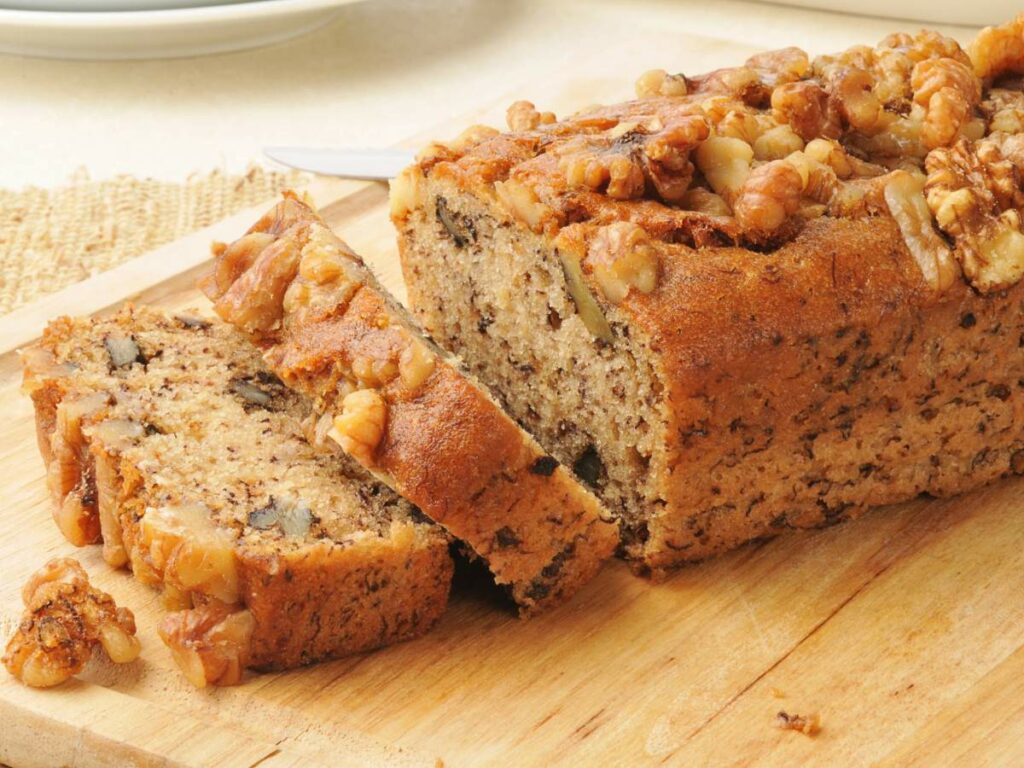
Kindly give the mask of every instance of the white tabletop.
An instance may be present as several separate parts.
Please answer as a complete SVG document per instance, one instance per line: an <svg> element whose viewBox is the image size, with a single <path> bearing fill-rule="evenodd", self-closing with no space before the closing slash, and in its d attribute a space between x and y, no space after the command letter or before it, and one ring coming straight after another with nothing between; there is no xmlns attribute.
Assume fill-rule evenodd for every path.
<svg viewBox="0 0 1024 768"><path fill-rule="evenodd" d="M372 0L343 8L337 22L309 36L260 50L192 59L134 62L68 62L0 56L0 139L0 187L52 186L64 183L75 169L84 166L94 179L122 173L173 180L219 168L236 172L260 156L262 146L279 144L372 146L391 144L474 110L482 101L512 91L525 82L556 81L569 62L598 57L607 73L621 65L624 96L638 73L652 67L689 71L687 49L673 45L673 36L688 33L733 40L759 49L798 45L813 53L834 51L856 43L874 43L893 30L919 30L921 23L855 17L735 0L591 0L587 2L504 0ZM970 28L929 25L965 41L974 33Z"/></svg>

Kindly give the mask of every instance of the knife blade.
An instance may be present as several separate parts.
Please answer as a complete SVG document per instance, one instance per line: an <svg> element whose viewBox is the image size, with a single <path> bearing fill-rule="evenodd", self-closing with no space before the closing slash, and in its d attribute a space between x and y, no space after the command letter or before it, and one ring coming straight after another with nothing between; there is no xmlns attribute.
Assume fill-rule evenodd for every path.
<svg viewBox="0 0 1024 768"><path fill-rule="evenodd" d="M346 148L315 148L276 146L263 148L264 154L276 162L293 168L325 175L364 180L386 180L396 177L400 171L414 161L414 151L406 149Z"/></svg>

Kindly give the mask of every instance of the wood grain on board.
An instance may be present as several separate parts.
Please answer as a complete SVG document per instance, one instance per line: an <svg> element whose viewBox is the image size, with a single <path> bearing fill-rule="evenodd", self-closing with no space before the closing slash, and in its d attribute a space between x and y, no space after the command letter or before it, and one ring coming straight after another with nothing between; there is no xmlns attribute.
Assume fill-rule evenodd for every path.
<svg viewBox="0 0 1024 768"><path fill-rule="evenodd" d="M440 758L446 766L869 765L1007 765L1024 763L1024 483L1010 480L953 500L917 500L826 530L784 536L681 571L659 585L632 576L622 563L614 562L571 603L527 622L519 621L495 595L474 584L457 585L449 612L427 637L380 651L282 674L252 675L241 687L197 692L184 681L154 631L161 611L155 593L103 564L97 547L74 551L53 526L28 400L18 392L20 374L14 348L33 339L53 314L101 312L130 297L177 309L206 303L193 287L210 240L237 237L260 213L249 211L0 319L0 407L5 425L0 450L0 632L5 638L16 625L22 581L49 557L75 553L97 583L136 612L144 652L138 661L120 668L97 657L79 679L55 691L31 691L0 674L0 759L16 766L93 765L297 766L434 765ZM386 284L403 296L383 184L333 181L313 190L330 224L369 260ZM610 78L565 78L498 98L478 116L498 123L499 106L528 93L545 106L565 108L627 95L628 83ZM680 41L690 72L719 65L750 53L729 43L694 39ZM814 738L774 727L777 713L820 714L822 729Z"/></svg>

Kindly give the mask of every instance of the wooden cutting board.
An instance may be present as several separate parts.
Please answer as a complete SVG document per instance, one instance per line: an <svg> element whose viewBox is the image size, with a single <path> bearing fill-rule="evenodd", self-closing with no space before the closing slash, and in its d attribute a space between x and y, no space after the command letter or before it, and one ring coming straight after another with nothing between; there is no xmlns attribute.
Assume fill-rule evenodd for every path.
<svg viewBox="0 0 1024 768"><path fill-rule="evenodd" d="M826 530L781 537L678 572L661 585L635 578L621 562L612 563L569 604L530 621L519 621L495 595L475 584L457 584L448 613L427 637L381 651L282 674L254 675L237 688L197 692L184 681L154 631L161 611L155 593L103 564L97 546L74 551L53 525L28 400L18 393L20 374L14 348L33 339L52 315L100 312L129 298L174 308L205 304L192 285L204 267L209 240L234 238L258 217L254 209L0 319L0 406L6 418L0 460L0 634L6 639L18 621L20 587L28 575L53 555L78 555L96 583L136 612L143 649L140 660L121 668L97 657L80 678L52 691L28 690L0 672L0 761L21 767L65 765L312 766L446 766L865 765L1024 764L1024 483L1010 480L953 500L917 500ZM598 73L587 80L566 76L496 97L479 113L432 132L441 137L478 118L500 124L500 107L522 94L560 110L627 95L629 84L614 72L638 72L661 57L695 71L735 61L750 52L726 42L676 38L599 56L578 70ZM313 190L331 226L367 257L387 285L403 296L383 185L334 181ZM777 713L820 714L822 730L815 738L774 727Z"/></svg>

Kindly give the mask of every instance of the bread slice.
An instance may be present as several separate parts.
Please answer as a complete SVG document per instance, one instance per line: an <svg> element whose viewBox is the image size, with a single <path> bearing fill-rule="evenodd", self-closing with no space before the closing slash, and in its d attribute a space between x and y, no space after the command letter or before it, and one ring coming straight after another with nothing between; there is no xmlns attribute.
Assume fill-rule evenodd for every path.
<svg viewBox="0 0 1024 768"><path fill-rule="evenodd" d="M1024 295L1019 180L1024 172L1024 135L1010 133L1024 103L1019 81L981 82L956 42L926 31L813 61L796 48L761 54L739 67L692 78L652 71L638 81L638 100L584 112L559 122L521 101L509 110L510 133L476 127L449 145L433 145L392 186L392 210L412 311L439 343L454 350L555 457L587 481L622 523L624 548L640 568L656 570L713 555L749 540L843 519L868 506L898 502L922 493L950 495L1024 469ZM987 63L987 77L1000 77L1008 65ZM939 79L949 88L932 102Z"/></svg>
<svg viewBox="0 0 1024 768"><path fill-rule="evenodd" d="M310 397L321 416L313 440L332 440L486 561L498 584L506 586L524 614L561 602L595 574L617 544L617 527L606 520L598 500L500 409L487 392L460 372L457 362L434 345L377 282L355 254L329 230L313 210L294 196L288 196L232 245L218 247L215 272L203 283L219 314L255 338L270 369L289 386Z"/></svg>
<svg viewBox="0 0 1024 768"><path fill-rule="evenodd" d="M168 317L148 309L127 307L109 319L51 321L38 345L23 351L25 387L35 406L40 449L46 463L57 523L69 541L79 546L102 541L104 558L113 566L129 566L138 580L161 588L171 612L160 629L189 678L198 685L237 683L242 667L286 668L377 647L423 634L446 607L453 566L444 532L339 452L315 451L304 439L303 421L310 413L310 404L269 373L247 340L225 323L183 315Z"/></svg>

